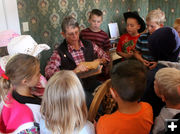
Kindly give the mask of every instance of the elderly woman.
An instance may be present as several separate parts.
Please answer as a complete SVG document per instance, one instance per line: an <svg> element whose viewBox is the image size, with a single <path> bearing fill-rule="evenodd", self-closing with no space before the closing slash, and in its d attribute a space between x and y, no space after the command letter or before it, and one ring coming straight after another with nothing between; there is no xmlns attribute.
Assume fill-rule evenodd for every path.
<svg viewBox="0 0 180 134"><path fill-rule="evenodd" d="M96 61L100 64L105 64L110 61L109 60L109 56L100 48L95 44L92 42L84 40L81 40L79 37L80 30L78 22L72 16L68 16L63 19L61 27L62 29L62 35L65 39L57 49L55 49L45 69L45 74L48 79L56 72L60 70L72 70L77 74L85 72L86 72L90 69L84 64L80 64L83 62L90 61ZM82 83L84 87L85 90L89 92L93 92L96 87L100 84L96 78L96 76L91 76L86 78L82 78Z"/></svg>

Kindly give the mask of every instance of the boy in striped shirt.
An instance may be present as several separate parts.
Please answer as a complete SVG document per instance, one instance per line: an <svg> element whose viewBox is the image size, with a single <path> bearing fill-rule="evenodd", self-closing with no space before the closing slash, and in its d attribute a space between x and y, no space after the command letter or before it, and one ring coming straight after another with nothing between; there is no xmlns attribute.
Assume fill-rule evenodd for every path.
<svg viewBox="0 0 180 134"><path fill-rule="evenodd" d="M103 19L103 14L101 10L97 9L93 9L90 14L88 21L90 25L89 27L81 31L80 36L80 38L85 40L89 40L93 42L108 54L109 54L109 50L111 47L111 46L110 42L109 37L106 32L102 31L100 27L102 23ZM109 78L109 68L108 66L110 65L106 65L102 68L102 72L98 77L98 78L100 81L104 81Z"/></svg>
<svg viewBox="0 0 180 134"><path fill-rule="evenodd" d="M146 66L150 69L152 69L156 67L157 63L155 59L151 54L151 53L149 49L148 37L155 31L160 28L164 26L165 18L165 13L159 9L155 9L155 10L150 11L147 16L146 19L146 23L148 32L140 35L140 36L137 41L135 49L136 50L134 54L134 56Z"/></svg>
<svg viewBox="0 0 180 134"><path fill-rule="evenodd" d="M101 10L97 9L93 9L90 14L88 21L90 25L89 27L81 31L80 36L81 38L85 40L89 40L93 42L105 51L108 52L111 47L109 38L107 34L107 33L100 29L101 23L102 25L103 18L103 14Z"/></svg>

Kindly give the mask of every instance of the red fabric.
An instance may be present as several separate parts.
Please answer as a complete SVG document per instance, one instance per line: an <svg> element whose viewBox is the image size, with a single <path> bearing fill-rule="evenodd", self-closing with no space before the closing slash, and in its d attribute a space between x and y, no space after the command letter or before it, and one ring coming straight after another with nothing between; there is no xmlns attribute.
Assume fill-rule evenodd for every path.
<svg viewBox="0 0 180 134"><path fill-rule="evenodd" d="M50 59L45 68L45 75L48 80L55 72L56 72L60 70L59 67L61 64L61 57L59 55L57 50L54 50L54 51L51 57L50 58ZM68 48L69 54L70 52L76 64L77 65L81 62L85 61L84 55L82 50L80 49L81 50L77 50L71 49L73 48L68 45ZM93 45L93 49L95 54L97 54L98 58L103 58L107 60L108 62L110 61L110 57L100 48L94 43L92 43ZM80 42L80 46L83 47L84 47L82 43L83 42Z"/></svg>
<svg viewBox="0 0 180 134"><path fill-rule="evenodd" d="M30 122L34 122L34 117L32 112L30 108L24 104L22 104L18 102L13 98L11 94L8 95L8 100L6 101L6 105L3 106L0 117L0 132L5 133L10 133L14 131L20 126L26 123Z"/></svg>
<svg viewBox="0 0 180 134"><path fill-rule="evenodd" d="M128 34L124 34L120 37L117 47L117 51L119 52L123 52L127 53L134 49L135 49L136 43L139 37L140 37L140 33L138 36L134 36L132 37L131 35L127 33Z"/></svg>
<svg viewBox="0 0 180 134"><path fill-rule="evenodd" d="M110 41L108 36L107 33L102 30L98 32L94 32L89 28L85 28L87 29L82 30L80 34L80 37L85 40L89 40L93 42L105 51L108 51L111 47Z"/></svg>
<svg viewBox="0 0 180 134"><path fill-rule="evenodd" d="M153 115L152 108L149 103L141 102L141 110L138 112L133 114L129 114L121 113L118 111L110 115L105 115L101 117L100 118L97 124L96 131L97 129L97 134L149 134L151 127L153 123Z"/></svg>

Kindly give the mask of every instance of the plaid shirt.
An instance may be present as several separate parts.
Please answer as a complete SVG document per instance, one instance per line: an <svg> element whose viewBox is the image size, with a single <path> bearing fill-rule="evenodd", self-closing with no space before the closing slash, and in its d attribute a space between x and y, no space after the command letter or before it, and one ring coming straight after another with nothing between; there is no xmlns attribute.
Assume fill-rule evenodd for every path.
<svg viewBox="0 0 180 134"><path fill-rule="evenodd" d="M59 54L57 50L54 50L52 56L51 55L50 59L45 68L45 75L48 80L55 72L56 72L60 70L59 66L61 65L61 56L60 58ZM82 49L84 46L80 40L80 48L79 50L75 50L71 45L68 45L68 52L71 53L72 56L77 66L78 65L80 64L78 63L85 61L84 54ZM94 43L92 42L94 53L95 54L97 54L99 59L103 58L107 60L106 61L110 62L110 59L106 52L105 52Z"/></svg>

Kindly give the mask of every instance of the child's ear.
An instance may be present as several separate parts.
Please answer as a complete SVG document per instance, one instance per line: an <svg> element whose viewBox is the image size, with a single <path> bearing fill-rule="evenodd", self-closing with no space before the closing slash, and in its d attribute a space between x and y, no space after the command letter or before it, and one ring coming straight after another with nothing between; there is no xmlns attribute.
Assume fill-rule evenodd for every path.
<svg viewBox="0 0 180 134"><path fill-rule="evenodd" d="M138 24L138 30L142 27L140 26L142 25Z"/></svg>
<svg viewBox="0 0 180 134"><path fill-rule="evenodd" d="M164 100L166 100L164 96L165 95L162 95L160 96L162 101L165 102L167 102Z"/></svg>
<svg viewBox="0 0 180 134"><path fill-rule="evenodd" d="M110 88L110 92L113 98L116 100L117 97L116 92L113 88Z"/></svg>
<svg viewBox="0 0 180 134"><path fill-rule="evenodd" d="M21 84L27 84L27 80L25 79L24 78L21 82L23 83Z"/></svg>
<svg viewBox="0 0 180 134"><path fill-rule="evenodd" d="M164 24L160 24L160 27L164 27Z"/></svg>
<svg viewBox="0 0 180 134"><path fill-rule="evenodd" d="M90 23L90 17L88 20L88 23Z"/></svg>
<svg viewBox="0 0 180 134"><path fill-rule="evenodd" d="M64 32L61 32L61 35L65 38L66 37Z"/></svg>
<svg viewBox="0 0 180 134"><path fill-rule="evenodd" d="M177 92L180 97L180 84L177 88Z"/></svg>

